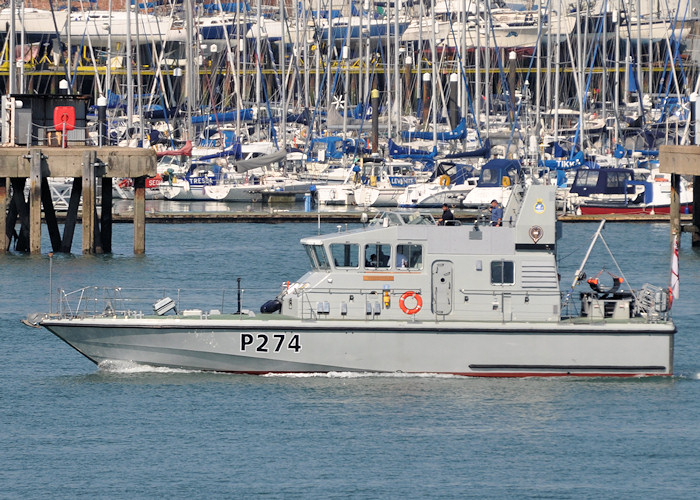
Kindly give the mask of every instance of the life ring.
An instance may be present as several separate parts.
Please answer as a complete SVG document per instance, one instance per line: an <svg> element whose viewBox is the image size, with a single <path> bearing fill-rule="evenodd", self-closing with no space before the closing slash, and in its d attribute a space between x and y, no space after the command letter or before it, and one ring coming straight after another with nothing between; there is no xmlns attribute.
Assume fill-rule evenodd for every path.
<svg viewBox="0 0 700 500"><path fill-rule="evenodd" d="M506 176L503 176L502 181L502 185L503 187L507 187L511 185L511 182L510 177Z"/></svg>
<svg viewBox="0 0 700 500"><path fill-rule="evenodd" d="M445 187L450 185L450 177L447 175L441 175L439 179L440 185Z"/></svg>
<svg viewBox="0 0 700 500"><path fill-rule="evenodd" d="M613 283L612 287L608 289L601 287L599 282L598 277L591 278L587 280L589 285L593 291L599 294L612 294L618 291L621 285L624 280L620 277L612 275Z"/></svg>
<svg viewBox="0 0 700 500"><path fill-rule="evenodd" d="M399 305L401 309L404 313L409 315L413 315L420 311L422 307L422 299L419 293L412 291L408 291L403 293L399 301ZM413 308L409 309L407 307L405 304L405 300L411 297L415 298L416 304Z"/></svg>
<svg viewBox="0 0 700 500"><path fill-rule="evenodd" d="M305 128L303 128L300 133L300 134L303 140L304 139L307 137L307 129Z"/></svg>
<svg viewBox="0 0 700 500"><path fill-rule="evenodd" d="M125 188L131 186L131 180L128 178L124 178L119 181L118 186L121 188Z"/></svg>

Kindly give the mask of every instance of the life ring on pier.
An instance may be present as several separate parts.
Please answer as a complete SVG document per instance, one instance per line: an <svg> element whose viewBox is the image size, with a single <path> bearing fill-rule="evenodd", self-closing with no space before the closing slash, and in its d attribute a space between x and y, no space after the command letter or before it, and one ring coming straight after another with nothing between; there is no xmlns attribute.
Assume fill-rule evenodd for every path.
<svg viewBox="0 0 700 500"><path fill-rule="evenodd" d="M423 302L421 297L419 293L412 291L408 291L403 293L399 301L399 305L401 309L404 313L409 315L413 315L420 311L422 307ZM416 305L410 309L406 306L405 301L407 299L411 297L415 298Z"/></svg>
<svg viewBox="0 0 700 500"><path fill-rule="evenodd" d="M445 186L445 187L450 185L450 177L447 175L443 175L439 177L439 181L441 186Z"/></svg>

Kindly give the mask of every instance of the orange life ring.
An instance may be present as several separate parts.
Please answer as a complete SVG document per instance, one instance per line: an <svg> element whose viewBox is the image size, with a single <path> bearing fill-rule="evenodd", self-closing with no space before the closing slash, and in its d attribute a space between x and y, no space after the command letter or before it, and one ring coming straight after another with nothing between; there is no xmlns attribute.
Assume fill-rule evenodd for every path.
<svg viewBox="0 0 700 500"><path fill-rule="evenodd" d="M413 315L420 311L422 307L423 302L421 297L419 293L412 291L407 291L400 297L399 304L400 307L403 312L409 315ZM416 304L413 308L409 309L407 307L405 304L405 300L411 297L415 298Z"/></svg>

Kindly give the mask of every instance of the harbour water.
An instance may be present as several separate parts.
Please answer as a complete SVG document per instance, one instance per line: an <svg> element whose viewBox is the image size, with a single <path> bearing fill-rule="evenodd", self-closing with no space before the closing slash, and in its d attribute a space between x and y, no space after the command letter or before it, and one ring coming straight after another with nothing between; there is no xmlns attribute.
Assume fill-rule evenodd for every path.
<svg viewBox="0 0 700 500"><path fill-rule="evenodd" d="M695 498L700 490L696 464L700 442L700 357L699 336L700 256L685 238L681 250L681 298L672 305L677 327L674 377L635 379L479 379L423 375L336 374L312 376L254 376L189 372L118 364L97 367L44 330L27 328L19 322L27 313L49 309L49 241L41 256L0 255L0 370L0 449L0 498L480 498ZM71 290L85 285L234 290L239 276L244 290L244 305L252 309L274 294L282 282L300 277L309 265L298 239L318 232L316 224L148 224L145 256L132 255L132 226L115 224L112 256L54 256L52 266L51 287ZM608 224L603 234L628 282L637 287L644 283L667 284L669 271L669 233L667 224ZM559 248L561 283L570 284L597 224L565 224ZM598 244L590 268L616 271L603 246ZM224 307L234 308L234 294L229 294ZM337 231L336 225L322 224L322 232Z"/></svg>

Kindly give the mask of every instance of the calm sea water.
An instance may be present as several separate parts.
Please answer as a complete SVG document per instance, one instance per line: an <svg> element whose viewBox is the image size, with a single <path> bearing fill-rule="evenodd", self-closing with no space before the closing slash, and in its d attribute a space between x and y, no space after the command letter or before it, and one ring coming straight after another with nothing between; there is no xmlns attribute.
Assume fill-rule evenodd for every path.
<svg viewBox="0 0 700 500"><path fill-rule="evenodd" d="M681 299L674 304L677 333L674 377L622 380L594 379L477 379L429 376L332 375L328 376L253 376L197 373L114 364L99 369L48 332L23 326L19 320L29 313L49 308L48 242L42 256L0 255L0 498L545 498L697 498L700 493L700 474L696 463L700 452L700 364L699 331L700 257L685 239L681 251ZM113 256L56 256L53 261L53 286L71 289L89 284L134 287L234 288L238 276L246 288L269 288L271 292L246 291L243 298L256 308L284 281L301 276L308 264L298 239L316 233L315 224L250 225L229 224L151 225L147 227L147 255L132 256L132 226L115 225ZM638 287L645 282L667 284L669 271L668 226L609 224L603 234L629 282ZM569 283L597 225L590 224L565 224L559 252L563 283ZM597 246L591 270L615 269L602 244Z"/></svg>

